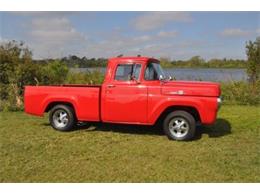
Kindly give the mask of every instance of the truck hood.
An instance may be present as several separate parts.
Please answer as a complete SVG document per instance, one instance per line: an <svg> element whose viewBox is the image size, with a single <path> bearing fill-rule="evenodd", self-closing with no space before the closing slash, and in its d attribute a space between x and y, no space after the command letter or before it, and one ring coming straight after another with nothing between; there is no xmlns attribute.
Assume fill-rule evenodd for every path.
<svg viewBox="0 0 260 195"><path fill-rule="evenodd" d="M167 95L175 95L194 96L200 96L215 97L219 97L221 93L220 86L220 84L218 83L210 82L190 81L167 81L163 84L162 89L162 94Z"/></svg>

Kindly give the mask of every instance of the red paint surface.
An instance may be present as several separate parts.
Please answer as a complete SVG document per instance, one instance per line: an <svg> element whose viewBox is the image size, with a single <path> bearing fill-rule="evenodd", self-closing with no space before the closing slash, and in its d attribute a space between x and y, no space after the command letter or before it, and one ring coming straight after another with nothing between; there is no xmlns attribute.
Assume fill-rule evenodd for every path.
<svg viewBox="0 0 260 195"><path fill-rule="evenodd" d="M25 86L25 112L34 115L42 116L50 104L59 102L64 103L69 103L74 107L78 120L83 121L98 121L118 123L141 124L146 124L150 125L154 124L163 111L170 107L177 106L187 106L195 108L198 112L200 116L202 124L213 124L216 118L217 108L217 99L220 95L220 87L219 83L207 82L179 81L148 81L144 80L144 72L146 67L149 62L159 62L158 60L145 57L124 57L120 58L113 58L108 61L108 66L105 79L102 85L73 85L51 86ZM118 64L129 64L136 63L142 66L140 79L137 81L118 81L114 80L114 75Z"/></svg>

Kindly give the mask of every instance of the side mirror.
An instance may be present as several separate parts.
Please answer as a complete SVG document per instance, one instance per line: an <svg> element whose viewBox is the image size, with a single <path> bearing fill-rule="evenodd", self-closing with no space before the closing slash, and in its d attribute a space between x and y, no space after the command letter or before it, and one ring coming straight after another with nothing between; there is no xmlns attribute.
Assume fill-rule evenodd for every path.
<svg viewBox="0 0 260 195"><path fill-rule="evenodd" d="M170 81L174 79L169 75L168 77L168 81L169 79Z"/></svg>
<svg viewBox="0 0 260 195"><path fill-rule="evenodd" d="M163 75L159 75L159 79L160 81L164 80L164 79Z"/></svg>
<svg viewBox="0 0 260 195"><path fill-rule="evenodd" d="M167 81L173 80L173 79L170 75L166 77L165 77L161 75L159 77L160 82L161 81L165 81L169 80Z"/></svg>

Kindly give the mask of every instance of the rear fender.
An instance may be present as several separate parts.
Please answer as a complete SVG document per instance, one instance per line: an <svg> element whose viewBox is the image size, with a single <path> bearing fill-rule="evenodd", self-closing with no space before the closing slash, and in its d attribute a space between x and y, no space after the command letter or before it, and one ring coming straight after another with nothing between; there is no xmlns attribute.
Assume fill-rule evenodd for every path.
<svg viewBox="0 0 260 195"><path fill-rule="evenodd" d="M69 97L49 97L44 100L42 106L41 113L43 114L46 110L49 105L56 102L58 103L59 101L62 105L62 103L68 103L72 105L74 109L76 116L78 116L77 109L78 111L77 107L78 108L77 102L77 98L73 96Z"/></svg>

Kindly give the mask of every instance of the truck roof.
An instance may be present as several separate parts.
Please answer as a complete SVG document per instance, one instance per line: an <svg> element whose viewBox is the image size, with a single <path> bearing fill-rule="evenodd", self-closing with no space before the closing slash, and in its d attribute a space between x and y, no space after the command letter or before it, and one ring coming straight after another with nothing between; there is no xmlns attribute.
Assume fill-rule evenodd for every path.
<svg viewBox="0 0 260 195"><path fill-rule="evenodd" d="M140 57L136 56L124 56L122 57L117 57L109 58L109 61L113 61L124 60L135 60L146 61L150 60L157 61L159 62L160 61L156 59L151 57L141 56Z"/></svg>

